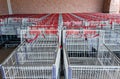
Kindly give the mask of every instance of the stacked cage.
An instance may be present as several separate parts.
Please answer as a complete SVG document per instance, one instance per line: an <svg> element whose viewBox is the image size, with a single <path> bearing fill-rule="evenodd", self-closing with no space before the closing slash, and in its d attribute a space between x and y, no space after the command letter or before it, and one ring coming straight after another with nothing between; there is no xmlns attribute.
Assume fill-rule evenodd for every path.
<svg viewBox="0 0 120 79"><path fill-rule="evenodd" d="M20 43L20 30L22 29L26 29L30 26L32 25L36 25L36 23L42 20L48 16L50 15L48 14L49 15L45 14L15 14L11 15L6 15L0 16L0 27L1 25L0 30L0 36L1 34L0 39L0 45L5 47L6 48L13 47L17 47Z"/></svg>
<svg viewBox="0 0 120 79"><path fill-rule="evenodd" d="M21 35L22 41L21 43L5 61L3 62L1 68L2 66L3 75L3 79L59 79L60 61L60 57L59 40L59 31L55 30L22 30Z"/></svg>
<svg viewBox="0 0 120 79"><path fill-rule="evenodd" d="M120 77L120 61L107 47L104 43L104 36L105 32L101 30L64 30L63 35L64 52L64 56L65 74L65 79L119 79Z"/></svg>

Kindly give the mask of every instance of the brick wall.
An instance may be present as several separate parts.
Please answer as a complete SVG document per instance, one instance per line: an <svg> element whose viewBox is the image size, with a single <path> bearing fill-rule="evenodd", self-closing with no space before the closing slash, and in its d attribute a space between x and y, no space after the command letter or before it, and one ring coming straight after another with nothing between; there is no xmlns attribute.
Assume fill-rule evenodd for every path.
<svg viewBox="0 0 120 79"><path fill-rule="evenodd" d="M7 0L0 0L0 15L3 15L8 14L8 9L7 4Z"/></svg>
<svg viewBox="0 0 120 79"><path fill-rule="evenodd" d="M104 0L11 0L12 7L13 9L13 13L19 14L24 13L64 13L79 12L102 12L103 6L103 4Z"/></svg>

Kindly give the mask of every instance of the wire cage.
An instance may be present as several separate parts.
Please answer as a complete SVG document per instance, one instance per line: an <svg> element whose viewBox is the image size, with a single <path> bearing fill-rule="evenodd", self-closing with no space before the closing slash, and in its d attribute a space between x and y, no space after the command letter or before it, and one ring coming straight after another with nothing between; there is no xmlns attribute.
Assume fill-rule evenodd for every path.
<svg viewBox="0 0 120 79"><path fill-rule="evenodd" d="M65 75L65 79L119 79L120 77L120 60L114 54L104 43L104 31L100 31L96 32L99 33L99 36L95 38L92 37L93 40L94 38L93 42L87 43L88 39L91 39L89 38L82 38L78 37L77 33L75 33L72 29L72 35L71 33L69 37L66 29L63 33L64 47L64 59ZM92 45L89 44L93 43L98 44L95 46L94 44ZM95 39L99 40L96 43ZM92 49L89 49L89 47L92 47ZM80 33L80 30L76 30L79 31ZM67 34L67 38L66 36Z"/></svg>
<svg viewBox="0 0 120 79"><path fill-rule="evenodd" d="M60 62L60 49L57 47L53 48L49 48L49 50L46 46L46 48L42 46L36 46L31 44L31 46L27 46L27 49L26 47L26 43L22 43L24 44L21 44L18 48L14 50L12 54L3 62L1 67L3 75L3 79L59 79Z"/></svg>
<svg viewBox="0 0 120 79"><path fill-rule="evenodd" d="M27 17L23 18L22 20L22 24L23 26L27 26L36 25L37 22L40 22L50 15L51 14L46 14L48 15L44 14L42 15L34 15Z"/></svg>
<svg viewBox="0 0 120 79"><path fill-rule="evenodd" d="M13 24L14 26L14 24L18 25L22 24L22 18L13 16L11 17L10 15L7 19L6 17L7 23L8 24Z"/></svg>
<svg viewBox="0 0 120 79"><path fill-rule="evenodd" d="M96 56L92 57L93 56L89 57L70 57L66 54L68 53L64 51L64 61L65 59L64 65L65 63L65 69L66 79L119 79L120 77L120 60L110 51L104 46L102 46L102 47L98 52Z"/></svg>
<svg viewBox="0 0 120 79"><path fill-rule="evenodd" d="M61 55L59 45L60 39L59 35L59 31L57 30L22 30L21 33L21 43L16 50L14 50L12 54L3 62L1 67L3 74L3 79L59 79L60 69L60 57Z"/></svg>
<svg viewBox="0 0 120 79"><path fill-rule="evenodd" d="M18 26L12 25L7 24L7 25L1 27L1 31L2 35L17 35L17 30L16 30Z"/></svg>
<svg viewBox="0 0 120 79"><path fill-rule="evenodd" d="M64 30L63 33L63 44L65 47L67 51L74 52L75 50L75 52L79 51L83 52L84 50L84 52L97 51L98 50L98 46L102 43L104 42L104 31L100 30Z"/></svg>
<svg viewBox="0 0 120 79"><path fill-rule="evenodd" d="M26 17L28 18L23 18L22 21L22 25L27 26L32 25L36 23L36 21L39 21L38 17L37 19L33 18Z"/></svg>
<svg viewBox="0 0 120 79"><path fill-rule="evenodd" d="M61 31L59 30L50 30L39 29L35 30L22 30L21 33L21 43L25 41L26 43L30 45L30 44L39 45L37 46L42 45L47 46L48 44L49 47L53 45L53 46L58 45L62 44L61 43Z"/></svg>

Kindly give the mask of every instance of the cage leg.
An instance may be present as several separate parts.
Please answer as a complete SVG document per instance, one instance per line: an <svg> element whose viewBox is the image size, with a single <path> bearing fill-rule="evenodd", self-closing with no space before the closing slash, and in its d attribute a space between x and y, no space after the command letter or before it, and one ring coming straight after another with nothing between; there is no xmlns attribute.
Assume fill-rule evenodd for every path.
<svg viewBox="0 0 120 79"><path fill-rule="evenodd" d="M2 79L6 79L5 72L2 66L0 64L1 75L2 73Z"/></svg>
<svg viewBox="0 0 120 79"><path fill-rule="evenodd" d="M69 66L68 69L68 79L72 79L72 70Z"/></svg>
<svg viewBox="0 0 120 79"><path fill-rule="evenodd" d="M53 65L52 72L52 79L56 79L56 69L55 65Z"/></svg>
<svg viewBox="0 0 120 79"><path fill-rule="evenodd" d="M17 53L15 55L16 59L17 63L16 61L17 65L19 65L19 61Z"/></svg>

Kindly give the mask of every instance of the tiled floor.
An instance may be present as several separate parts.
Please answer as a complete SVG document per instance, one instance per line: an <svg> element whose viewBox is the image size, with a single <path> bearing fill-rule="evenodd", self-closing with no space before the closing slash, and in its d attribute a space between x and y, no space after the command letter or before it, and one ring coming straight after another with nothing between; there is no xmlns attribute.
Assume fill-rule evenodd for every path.
<svg viewBox="0 0 120 79"><path fill-rule="evenodd" d="M14 49L15 48L7 48L9 49L4 48L0 48L0 63L2 63L10 54ZM2 79L1 75L1 71L0 74L0 79ZM64 79L64 77L61 77L61 79Z"/></svg>

